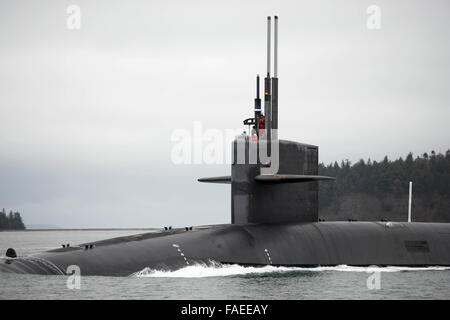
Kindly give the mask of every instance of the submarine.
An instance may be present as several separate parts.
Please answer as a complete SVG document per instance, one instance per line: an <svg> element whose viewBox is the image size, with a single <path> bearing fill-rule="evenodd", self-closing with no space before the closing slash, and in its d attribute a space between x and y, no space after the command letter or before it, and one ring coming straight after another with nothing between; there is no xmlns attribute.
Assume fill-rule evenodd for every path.
<svg viewBox="0 0 450 320"><path fill-rule="evenodd" d="M67 245L30 256L18 256L13 248L8 249L4 257L0 258L0 272L25 274L62 275L71 274L70 267L77 266L82 275L113 276L129 276L146 269L171 271L194 265L237 264L245 266L266 266L309 267L342 265L363 266L450 266L450 223L393 222L385 221L322 221L318 215L318 183L332 183L333 177L318 176L318 146L278 139L278 16L273 18L273 75L271 75L271 44L272 18L267 17L267 74L264 80L264 105L260 96L259 75L256 79L256 95L252 117L244 120L243 124L249 126L249 132L236 137L232 144L231 175L197 179L204 183L219 183L231 185L231 224L177 228L166 227L157 231L71 246Z"/></svg>

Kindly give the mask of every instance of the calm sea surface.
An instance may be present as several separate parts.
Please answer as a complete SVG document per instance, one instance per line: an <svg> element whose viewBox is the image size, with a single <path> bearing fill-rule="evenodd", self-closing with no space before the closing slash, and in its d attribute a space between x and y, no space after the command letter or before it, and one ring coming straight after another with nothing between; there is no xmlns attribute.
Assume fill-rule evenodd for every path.
<svg viewBox="0 0 450 320"><path fill-rule="evenodd" d="M272 267L254 268L231 265L213 267L193 266L169 273L152 270L144 270L135 276L125 277L81 277L81 289L67 289L67 276L52 276L18 275L0 273L0 299L450 299L450 268L433 267L420 269L391 267L385 268L370 267L366 268L344 266L316 268L312 269ZM0 255L4 255L8 247L14 247L19 255L27 255L58 247L63 243L75 244L140 233L145 231L127 230L102 230L100 231L44 231L0 232Z"/></svg>

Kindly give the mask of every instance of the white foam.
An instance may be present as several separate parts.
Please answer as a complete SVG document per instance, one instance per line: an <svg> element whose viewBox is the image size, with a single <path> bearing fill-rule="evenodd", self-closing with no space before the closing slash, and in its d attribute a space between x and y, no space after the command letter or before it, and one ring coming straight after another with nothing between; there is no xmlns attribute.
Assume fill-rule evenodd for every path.
<svg viewBox="0 0 450 320"><path fill-rule="evenodd" d="M187 266L174 271L166 271L147 268L133 274L132 276L141 277L185 278L220 277L245 275L252 274L258 275L265 274L279 274L291 272L325 272L329 271L348 272L365 272L369 273L378 272L391 272L414 271L435 271L450 270L450 267L422 267L418 268L412 267L380 267L376 266L362 267L357 267L344 265L328 267L302 268L300 267L280 267L274 266L252 267L246 267L235 264L223 264L212 262L209 264L199 264Z"/></svg>

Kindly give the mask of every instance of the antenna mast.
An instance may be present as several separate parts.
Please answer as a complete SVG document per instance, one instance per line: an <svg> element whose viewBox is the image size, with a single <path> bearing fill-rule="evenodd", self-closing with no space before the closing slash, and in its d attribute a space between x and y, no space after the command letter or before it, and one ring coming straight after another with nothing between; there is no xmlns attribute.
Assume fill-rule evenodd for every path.
<svg viewBox="0 0 450 320"><path fill-rule="evenodd" d="M267 74L265 80L265 87L264 91L265 99L264 111L265 123L265 137L266 141L270 141L271 137L271 90L270 67L270 62L271 40L271 19L270 15L267 19Z"/></svg>
<svg viewBox="0 0 450 320"><path fill-rule="evenodd" d="M273 135L273 139L276 140L278 139L278 51L278 16L275 16L274 19L274 77L272 77L272 98L271 105L272 103L271 125L274 130Z"/></svg>
<svg viewBox="0 0 450 320"><path fill-rule="evenodd" d="M260 89L260 79L259 75L257 75L256 84L256 89L255 108L255 128L257 137L259 137L259 129L261 112L261 108Z"/></svg>

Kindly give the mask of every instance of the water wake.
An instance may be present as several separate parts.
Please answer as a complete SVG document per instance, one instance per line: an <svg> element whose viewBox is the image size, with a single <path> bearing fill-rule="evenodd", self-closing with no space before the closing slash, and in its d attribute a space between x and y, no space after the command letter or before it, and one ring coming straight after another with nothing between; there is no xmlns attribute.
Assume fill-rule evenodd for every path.
<svg viewBox="0 0 450 320"><path fill-rule="evenodd" d="M198 264L189 266L173 271L166 271L147 268L133 274L132 276L140 277L173 278L191 278L214 277L241 276L245 276L254 274L257 275L273 276L282 275L288 273L321 272L333 271L344 272L364 272L368 273L381 272L394 272L417 271L435 271L450 270L450 267L396 267L392 266L384 267L373 266L365 267L359 267L343 265L326 267L302 268L304 267L283 267L279 266L247 267L235 264L221 264L216 262L208 264Z"/></svg>

